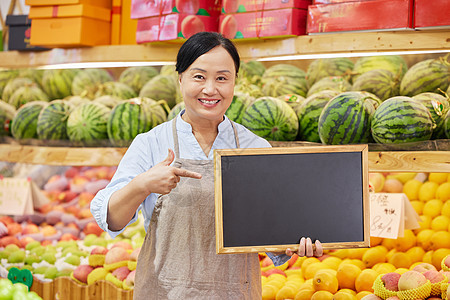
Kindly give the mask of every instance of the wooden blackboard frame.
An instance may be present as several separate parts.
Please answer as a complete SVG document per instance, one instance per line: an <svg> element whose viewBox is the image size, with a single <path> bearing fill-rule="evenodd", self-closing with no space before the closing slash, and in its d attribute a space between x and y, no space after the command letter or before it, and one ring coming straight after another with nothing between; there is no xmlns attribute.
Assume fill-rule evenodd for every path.
<svg viewBox="0 0 450 300"><path fill-rule="evenodd" d="M356 156L360 161L354 162L361 165L362 199L360 195L355 195L358 201L362 201L362 215L354 216L362 219L360 230L364 237L360 241L326 242L321 241L322 245L325 250L335 249L356 248L363 248L370 247L370 214L369 210L370 204L368 174L368 145L362 144L357 145L317 146L265 148L233 149L228 149L214 150L215 201L215 219L216 241L216 250L217 254L234 253L280 252L284 252L287 248L294 249L298 249L298 244L282 244L231 246L226 246L224 242L223 193L222 178L223 180L222 167L222 159L227 157L240 156L238 157L266 155L269 159L275 155L296 154L305 155L321 153L334 155L338 155L343 152L361 154ZM324 230L341 230L338 226L333 228L324 228ZM277 208L277 206L272 205L266 208L272 210ZM286 219L286 223L282 226L290 226L289 222L290 220ZM320 219L317 219L316 226L321 226ZM235 200L238 201L245 201L245 199L239 199L239 194ZM345 176L346 170L342 170L342 176ZM298 220L291 220L293 222L298 222ZM277 201L282 201L282 199L277 199ZM342 230L351 230L346 228ZM336 215L337 219L340 216Z"/></svg>

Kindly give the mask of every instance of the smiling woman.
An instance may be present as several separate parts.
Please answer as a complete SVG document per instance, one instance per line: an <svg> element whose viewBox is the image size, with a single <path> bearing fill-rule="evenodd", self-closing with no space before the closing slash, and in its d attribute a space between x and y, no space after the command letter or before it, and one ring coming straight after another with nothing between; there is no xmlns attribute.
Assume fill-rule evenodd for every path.
<svg viewBox="0 0 450 300"><path fill-rule="evenodd" d="M136 221L139 210L142 210L147 234L139 255L136 273L134 299L261 299L261 272L258 253L217 255L215 247L214 212L214 174L213 149L271 147L268 142L254 134L245 127L230 120L225 114L233 99L235 81L239 68L239 56L234 45L218 33L202 32L191 37L181 47L177 57L178 80L186 107L172 120L159 125L147 132L136 136L120 163L114 176L106 188L98 192L91 204L91 210L99 226L113 237L122 232L127 225ZM311 239L304 240L299 246L299 255L321 255L321 243L316 243L317 252L313 253ZM283 263L295 252L289 250L278 255L270 254L276 266Z"/></svg>

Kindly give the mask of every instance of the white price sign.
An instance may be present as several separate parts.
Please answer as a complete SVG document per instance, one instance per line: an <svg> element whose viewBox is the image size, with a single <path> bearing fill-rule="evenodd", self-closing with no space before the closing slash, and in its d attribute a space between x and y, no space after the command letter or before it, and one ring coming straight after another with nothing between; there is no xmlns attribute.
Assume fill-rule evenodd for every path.
<svg viewBox="0 0 450 300"><path fill-rule="evenodd" d="M50 201L41 192L37 186L30 180L26 178L2 178L0 181L0 214L9 215L15 215L34 214L34 207L38 207L37 208Z"/></svg>

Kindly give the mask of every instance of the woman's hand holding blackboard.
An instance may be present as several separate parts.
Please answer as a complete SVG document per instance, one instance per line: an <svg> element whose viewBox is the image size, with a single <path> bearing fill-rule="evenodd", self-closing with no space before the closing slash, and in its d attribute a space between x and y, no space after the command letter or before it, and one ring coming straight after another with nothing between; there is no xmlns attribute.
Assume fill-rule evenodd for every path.
<svg viewBox="0 0 450 300"><path fill-rule="evenodd" d="M299 256L303 256L312 257L312 256L319 257L323 255L323 249L322 244L317 239L313 245L312 240L308 237L309 238L302 237L300 240L299 247L297 252L290 249L286 249L286 255L291 256L295 254Z"/></svg>

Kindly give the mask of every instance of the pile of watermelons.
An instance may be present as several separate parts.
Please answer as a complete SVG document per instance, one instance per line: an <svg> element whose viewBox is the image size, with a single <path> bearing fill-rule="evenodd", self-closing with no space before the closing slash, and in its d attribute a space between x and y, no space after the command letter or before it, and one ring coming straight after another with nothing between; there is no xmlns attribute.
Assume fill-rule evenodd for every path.
<svg viewBox="0 0 450 300"><path fill-rule="evenodd" d="M355 60L347 58L333 58L317 59L311 62L306 71L287 63L279 63L266 68L263 63L255 61L242 62L235 89L234 99L226 114L232 120L242 124L258 135L271 141L303 141L331 144L374 143L387 144L397 144L435 139L450 139L450 65L449 56L423 60L409 67L401 56L366 56ZM0 135L22 140L32 139L69 141L75 145L95 145L104 140L115 146L127 146L138 133L145 132L157 125L176 116L184 107L173 66L164 66L159 70L153 67L130 67L124 70L116 81L105 69L17 70L0 71Z"/></svg>

